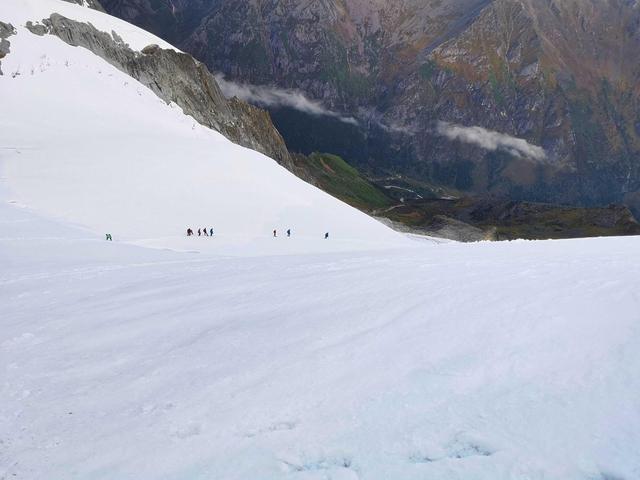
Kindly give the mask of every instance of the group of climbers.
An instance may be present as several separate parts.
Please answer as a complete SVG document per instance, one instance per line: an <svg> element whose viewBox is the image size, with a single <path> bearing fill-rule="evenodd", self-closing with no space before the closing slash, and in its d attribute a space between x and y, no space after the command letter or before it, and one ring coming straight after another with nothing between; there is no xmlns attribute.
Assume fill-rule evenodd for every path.
<svg viewBox="0 0 640 480"><path fill-rule="evenodd" d="M287 237L290 237L291 235L291 231L289 228L286 232ZM273 232L273 237L277 237L277 230L274 229Z"/></svg>
<svg viewBox="0 0 640 480"><path fill-rule="evenodd" d="M199 228L197 231L197 236L207 236L214 237L214 229L210 227L208 231L207 228ZM188 227L186 232L189 237L195 235L194 231ZM112 241L112 234L106 234L106 241ZM286 237L291 237L291 229L286 229ZM277 231L275 228L273 231L273 237L277 237ZM324 233L324 238L327 239L329 238L329 232Z"/></svg>
<svg viewBox="0 0 640 480"><path fill-rule="evenodd" d="M206 228L196 230L198 236L207 236L213 236L214 234L213 228L210 228L208 233ZM187 236L195 236L194 232L191 228L187 228ZM286 229L286 236L291 238L291 229ZM273 231L273 238L277 237L277 231L275 228ZM324 233L324 238L327 239L329 238L329 232Z"/></svg>
<svg viewBox="0 0 640 480"><path fill-rule="evenodd" d="M210 228L208 232L206 227L201 229L199 228L197 231L197 236L209 236L213 237L214 236L214 232L213 228ZM187 228L187 236L195 236L194 232L191 228Z"/></svg>
<svg viewBox="0 0 640 480"><path fill-rule="evenodd" d="M291 230L289 229L286 230L286 235L287 237L291 237ZM273 237L277 237L277 231L275 228L273 231ZM329 232L326 232L324 236L325 240L329 238Z"/></svg>

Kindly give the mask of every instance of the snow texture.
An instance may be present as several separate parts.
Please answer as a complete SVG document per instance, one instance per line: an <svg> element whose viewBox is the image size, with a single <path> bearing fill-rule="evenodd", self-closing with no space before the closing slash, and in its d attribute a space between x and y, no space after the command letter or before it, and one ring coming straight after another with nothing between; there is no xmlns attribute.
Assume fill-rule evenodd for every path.
<svg viewBox="0 0 640 480"><path fill-rule="evenodd" d="M0 81L3 114L0 118L0 478L43 479L255 479L633 480L640 479L640 243L638 238L464 244L407 239L301 181L264 156L234 145L156 98L150 91L83 49L70 47L54 37L37 37L23 28L25 21L55 10L114 29L123 23L82 7L47 1L2 0L0 19L17 27ZM212 238L185 238L183 229L212 226L219 232ZM124 26L141 43L159 43L133 27ZM291 227L292 237L271 238L271 230ZM108 231L116 241L103 240Z"/></svg>

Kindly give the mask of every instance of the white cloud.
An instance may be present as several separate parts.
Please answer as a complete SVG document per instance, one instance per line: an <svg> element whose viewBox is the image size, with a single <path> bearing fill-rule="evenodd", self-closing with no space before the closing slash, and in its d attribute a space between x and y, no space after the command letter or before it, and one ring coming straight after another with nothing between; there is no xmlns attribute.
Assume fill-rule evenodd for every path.
<svg viewBox="0 0 640 480"><path fill-rule="evenodd" d="M343 115L327 108L319 101L310 99L301 91L268 86L236 83L228 80L221 74L217 74L215 77L224 95L228 98L233 97L265 107L288 107L311 115L331 117L350 125L361 126L360 122L352 116ZM526 140L476 126L467 127L443 121L438 121L435 133L457 141L473 144L490 151L502 150L520 158L524 157L540 161L546 159L546 153L541 147L530 144ZM394 122L385 122L379 115L368 112L361 111L362 116L368 117L367 123L376 125L386 132L413 135L417 134L415 127L401 125Z"/></svg>
<svg viewBox="0 0 640 480"><path fill-rule="evenodd" d="M338 119L342 122L353 125L358 126L359 122L354 118L350 116L345 116L330 110L325 107L318 101L309 99L300 91L276 88L276 87L241 84L226 80L221 74L217 74L216 79L223 93L227 97L237 97L242 100L252 103L267 107L287 107L316 116L327 116Z"/></svg>
<svg viewBox="0 0 640 480"><path fill-rule="evenodd" d="M376 126L386 132L391 133L402 134L411 136L417 134L416 129L412 126L401 124L392 120L385 119L384 116L375 110L360 109L358 117L362 119L365 118L368 126Z"/></svg>
<svg viewBox="0 0 640 480"><path fill-rule="evenodd" d="M467 143L474 144L486 150L492 151L501 150L506 151L517 157L524 157L540 161L546 159L546 154L543 148L529 143L525 140L502 133L490 130L477 126L466 127L446 122L440 121L437 124L436 133L452 140L456 140Z"/></svg>

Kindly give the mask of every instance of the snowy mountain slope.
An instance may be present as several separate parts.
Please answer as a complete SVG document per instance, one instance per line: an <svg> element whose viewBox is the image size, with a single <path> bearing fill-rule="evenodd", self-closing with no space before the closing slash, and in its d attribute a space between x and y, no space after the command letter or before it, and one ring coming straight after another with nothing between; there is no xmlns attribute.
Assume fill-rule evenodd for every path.
<svg viewBox="0 0 640 480"><path fill-rule="evenodd" d="M0 324L0 477L31 479L263 479L319 480L458 479L632 480L640 478L640 325L638 321L640 247L636 238L469 244L438 244L403 251L225 259L106 243L73 228L44 221L29 211L4 204L0 208Z"/></svg>
<svg viewBox="0 0 640 480"><path fill-rule="evenodd" d="M8 55L2 59L0 135L0 477L33 480L103 479L372 480L406 479L471 480L634 480L640 477L640 241L636 238L470 244L411 242L296 178L268 158L238 146L198 124L83 48L74 48L53 37L32 35L22 24L32 13L49 16L51 1L1 1L0 20L16 26ZM215 226L217 238L184 238L187 227ZM274 228L293 227L293 238L269 238ZM61 3L80 19L93 11ZM116 242L103 241L107 231L115 235Z"/></svg>
<svg viewBox="0 0 640 480"><path fill-rule="evenodd" d="M12 199L44 214L87 227L100 234L112 233L115 238L160 246L198 250L267 239L273 230L293 229L295 242L274 247L272 239L264 248L286 252L402 245L407 240L365 215L303 182L265 156L235 145L217 133L201 126L177 108L168 106L148 89L83 48L74 48L51 36L37 36L22 27L27 18L36 19L49 14L54 7L51 2L26 2L35 9L22 10L23 2L11 0L7 10L0 10L0 19L17 27L17 34L10 37L11 51L3 60L4 75L0 79L4 115L0 121L0 143L3 147L2 168ZM100 19L101 28L120 31L121 21L95 11L59 1L78 20L87 12L87 20ZM213 227L219 234L219 241L207 244L184 238L187 226L194 228ZM154 43L156 39L128 25L125 32L126 41L134 40L140 45ZM330 231L333 243L324 242L323 234Z"/></svg>

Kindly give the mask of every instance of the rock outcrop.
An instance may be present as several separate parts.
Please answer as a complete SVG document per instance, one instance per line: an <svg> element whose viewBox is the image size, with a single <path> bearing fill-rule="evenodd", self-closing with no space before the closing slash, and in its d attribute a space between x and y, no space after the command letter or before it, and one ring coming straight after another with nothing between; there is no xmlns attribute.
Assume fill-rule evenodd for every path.
<svg viewBox="0 0 640 480"><path fill-rule="evenodd" d="M5 23L0 21L0 75L3 75L1 67L1 61L4 57L10 53L10 43L7 39L12 35L15 34L15 29L11 24Z"/></svg>
<svg viewBox="0 0 640 480"><path fill-rule="evenodd" d="M50 34L58 37L70 45L83 47L91 51L152 90L162 99L168 103L172 102L181 107L186 114L190 115L199 123L221 133L234 142L265 154L289 169L293 168L291 158L282 138L272 123L268 112L234 98L228 100L222 93L215 79L206 66L189 55L172 49L163 49L155 45L149 45L140 52L134 51L114 32L108 33L97 30L93 25L72 20L58 14L53 14L37 24L30 23L26 26L33 33L39 35Z"/></svg>
<svg viewBox="0 0 640 480"><path fill-rule="evenodd" d="M104 8L102 6L98 0L63 0L72 3L73 3L90 8L98 11L105 12Z"/></svg>

